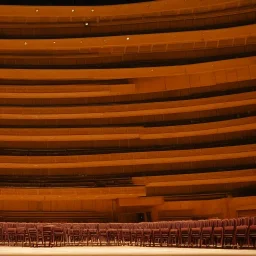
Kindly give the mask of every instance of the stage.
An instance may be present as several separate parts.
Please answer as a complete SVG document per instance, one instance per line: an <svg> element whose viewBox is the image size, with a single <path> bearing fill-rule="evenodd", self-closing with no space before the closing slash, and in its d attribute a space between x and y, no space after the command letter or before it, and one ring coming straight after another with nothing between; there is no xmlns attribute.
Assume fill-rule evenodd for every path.
<svg viewBox="0 0 256 256"><path fill-rule="evenodd" d="M62 247L44 248L40 248L12 247L2 246L0 249L0 256L9 256L13 255L18 256L41 256L45 255L58 256L62 255L69 256L87 255L98 256L126 256L130 255L135 256L150 256L154 255L161 256L200 256L217 256L237 256L235 255L244 256L256 256L256 250L220 249L206 249L186 248L148 247L130 247L126 246L114 247L116 246L110 247L105 246L97 247Z"/></svg>

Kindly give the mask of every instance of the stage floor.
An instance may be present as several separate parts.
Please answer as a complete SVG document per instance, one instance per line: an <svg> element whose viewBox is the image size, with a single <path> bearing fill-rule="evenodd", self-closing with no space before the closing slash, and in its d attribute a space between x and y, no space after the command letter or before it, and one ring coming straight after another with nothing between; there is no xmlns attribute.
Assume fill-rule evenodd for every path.
<svg viewBox="0 0 256 256"><path fill-rule="evenodd" d="M126 256L130 255L135 256L150 256L154 255L161 256L205 256L237 256L235 255L244 256L256 256L256 250L249 250L215 249L207 249L185 248L171 248L143 247L130 247L126 246L118 247L107 247L103 246L99 247L63 247L43 248L9 247L0 247L0 255L3 256L30 256L35 255L44 256L48 255L55 256L65 255L66 256L78 256L82 255L99 256Z"/></svg>

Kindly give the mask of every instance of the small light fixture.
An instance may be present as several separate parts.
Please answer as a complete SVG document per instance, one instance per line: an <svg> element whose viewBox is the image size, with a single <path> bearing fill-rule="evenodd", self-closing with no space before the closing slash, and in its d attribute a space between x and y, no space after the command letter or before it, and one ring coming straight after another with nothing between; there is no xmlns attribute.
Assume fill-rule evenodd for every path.
<svg viewBox="0 0 256 256"><path fill-rule="evenodd" d="M94 12L94 9L92 9L91 12Z"/></svg>
<svg viewBox="0 0 256 256"><path fill-rule="evenodd" d="M76 10L72 9L72 13L73 12Z"/></svg>
<svg viewBox="0 0 256 256"><path fill-rule="evenodd" d="M38 12L40 10L37 9L34 11Z"/></svg>
<svg viewBox="0 0 256 256"><path fill-rule="evenodd" d="M83 43L83 41L80 41L80 43Z"/></svg>
<svg viewBox="0 0 256 256"><path fill-rule="evenodd" d="M126 40L130 40L129 36L128 38L127 36Z"/></svg>
<svg viewBox="0 0 256 256"><path fill-rule="evenodd" d="M53 44L57 43L55 42L54 40Z"/></svg>
<svg viewBox="0 0 256 256"><path fill-rule="evenodd" d="M27 45L27 42L24 42L24 45Z"/></svg>
<svg viewBox="0 0 256 256"><path fill-rule="evenodd" d="M85 26L88 26L90 24L87 22L86 21Z"/></svg>

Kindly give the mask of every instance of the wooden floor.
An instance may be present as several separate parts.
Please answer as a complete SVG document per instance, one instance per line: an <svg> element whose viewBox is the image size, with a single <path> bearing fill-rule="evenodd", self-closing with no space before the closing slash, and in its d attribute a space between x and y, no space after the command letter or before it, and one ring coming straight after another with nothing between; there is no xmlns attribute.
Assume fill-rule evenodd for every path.
<svg viewBox="0 0 256 256"><path fill-rule="evenodd" d="M126 256L130 255L135 256L151 256L155 255L160 256L206 256L237 256L235 255L244 256L256 256L256 250L250 250L212 249L178 248L163 248L141 247L107 247L101 246L103 247L63 247L43 248L9 247L0 247L0 256L9 256L13 255L18 256L46 255L57 256L63 255L68 256L83 256L87 255L94 256Z"/></svg>

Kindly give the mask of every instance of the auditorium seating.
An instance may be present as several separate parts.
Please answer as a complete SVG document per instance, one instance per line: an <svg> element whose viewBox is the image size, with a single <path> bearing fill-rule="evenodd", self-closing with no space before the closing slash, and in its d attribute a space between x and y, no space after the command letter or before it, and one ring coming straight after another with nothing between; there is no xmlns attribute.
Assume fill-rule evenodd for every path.
<svg viewBox="0 0 256 256"><path fill-rule="evenodd" d="M231 1L223 0L217 2L213 0L205 1L186 1L172 0L171 2L167 0L136 4L136 8L132 8L128 5L112 6L81 7L60 9L59 6L49 8L45 7L26 7L21 10L15 6L2 7L1 12L5 14L1 20L3 25L0 31L1 38L57 38L98 36L113 35L140 34L173 31L200 30L242 25L252 23L255 19L255 4L253 1L241 0L235 0Z"/></svg>
<svg viewBox="0 0 256 256"><path fill-rule="evenodd" d="M197 220L154 222L130 223L9 223L11 222L0 223L0 243L9 245L38 246L93 245L124 245L182 247L206 247L239 248L255 248L255 217L243 217L235 219L221 219Z"/></svg>
<svg viewBox="0 0 256 256"><path fill-rule="evenodd" d="M118 245L164 247L256 248L256 218L247 217L256 215L256 90L256 0L162 0L122 5L86 7L70 6L1 6L0 13L0 245L19 246L105 246Z"/></svg>

